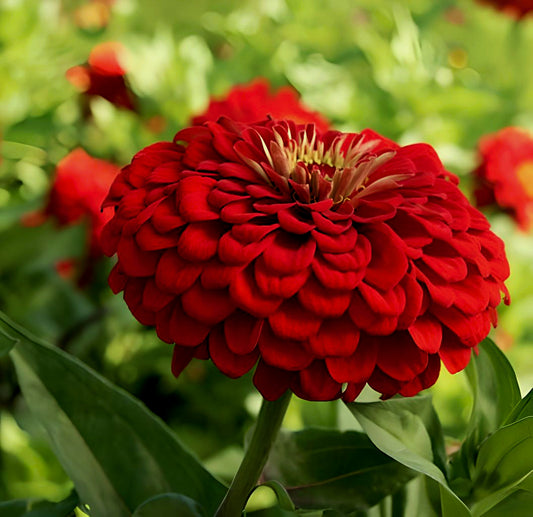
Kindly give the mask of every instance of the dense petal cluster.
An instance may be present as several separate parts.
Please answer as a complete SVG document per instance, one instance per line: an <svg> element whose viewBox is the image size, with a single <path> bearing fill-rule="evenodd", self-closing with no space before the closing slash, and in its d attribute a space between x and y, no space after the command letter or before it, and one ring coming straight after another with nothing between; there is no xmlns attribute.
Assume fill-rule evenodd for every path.
<svg viewBox="0 0 533 517"><path fill-rule="evenodd" d="M95 46L91 52L87 64L73 67L66 72L67 79L88 97L97 96L102 97L118 107L134 111L136 110L136 97L129 87L125 76L126 72L122 64L125 51L124 47L118 42L107 42Z"/></svg>
<svg viewBox="0 0 533 517"><path fill-rule="evenodd" d="M479 0L483 3L491 5L497 9L505 13L514 18L520 19L533 12L533 0Z"/></svg>
<svg viewBox="0 0 533 517"><path fill-rule="evenodd" d="M101 210L101 205L107 194L111 185L120 171L120 167L106 161L94 158L89 155L82 149L78 148L71 152L58 163L48 197L47 204L41 212L35 213L24 219L27 225L35 224L52 217L61 226L66 226L83 221L88 224L88 236L87 241L89 258L95 259L103 255L99 241L102 228L114 214L112 209Z"/></svg>
<svg viewBox="0 0 533 517"><path fill-rule="evenodd" d="M513 127L507 127L495 133L487 135L481 139L478 145L480 164L474 172L476 183L475 195L477 207L494 206L511 215L524 231L532 227L533 221L533 135L524 129Z"/></svg>
<svg viewBox="0 0 533 517"><path fill-rule="evenodd" d="M174 343L173 372L178 375L193 357L211 359L224 374L237 378L256 366L253 382L266 399L275 399L288 389L308 400L354 399L366 383L386 397L396 394L413 395L436 382L441 362L453 373L466 367L472 352L496 322L496 311L509 271L502 241L491 232L484 216L469 204L456 185L456 178L445 171L433 148L423 144L401 147L371 131L348 135L335 131L319 132L314 126L271 120L249 125L223 118L177 132L174 141L157 143L140 151L115 180L104 207L114 206L115 215L102 231L102 244L107 255L118 254L118 261L108 279L115 294L121 291L133 315L144 325L153 325L162 341Z"/></svg>
<svg viewBox="0 0 533 517"><path fill-rule="evenodd" d="M297 123L313 123L319 131L327 131L330 126L329 121L319 113L311 110L300 101L298 93L289 86L280 87L276 92L271 93L271 86L265 78L258 78L247 84L234 86L224 99L216 100L211 100L205 112L192 118L192 124L199 125L207 121L215 121L224 116L239 122L252 123L264 120L269 116L275 119L290 119Z"/></svg>

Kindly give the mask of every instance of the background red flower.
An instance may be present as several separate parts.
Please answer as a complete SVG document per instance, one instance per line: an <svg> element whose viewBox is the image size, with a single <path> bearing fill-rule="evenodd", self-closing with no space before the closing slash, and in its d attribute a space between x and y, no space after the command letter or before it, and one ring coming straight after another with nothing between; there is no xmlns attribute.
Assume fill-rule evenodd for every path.
<svg viewBox="0 0 533 517"><path fill-rule="evenodd" d="M475 194L477 206L481 207L494 205L511 216L515 219L522 229L526 230L531 227L533 220L533 136L526 130L515 127L508 127L482 138L479 143L478 148L480 159L480 164L474 172L476 179L476 185Z"/></svg>
<svg viewBox="0 0 533 517"><path fill-rule="evenodd" d="M135 317L144 325L154 325L161 340L174 344L173 371L178 375L193 357L209 358L229 377L241 376L257 364L253 382L266 399L275 399L288 389L309 400L354 399L366 383L386 397L399 393L411 396L436 382L441 360L452 373L465 368L473 350L496 322L496 310L509 272L502 241L491 232L484 216L469 204L456 185L457 179L446 171L432 148L423 144L402 147L367 129L359 134L319 133L313 125L304 126L284 121L267 121L247 126L224 118L178 132L173 142L161 142L141 150L115 180L104 207L115 206L115 214L102 233L102 245L108 256L118 252L118 261L108 279L114 292L124 291L124 298Z"/></svg>
<svg viewBox="0 0 533 517"><path fill-rule="evenodd" d="M134 111L136 110L136 97L129 87L125 77L126 71L123 64L125 49L119 42L107 42L95 46L89 56L87 64L73 67L66 72L67 79L88 97L99 96L107 100L118 107Z"/></svg>
<svg viewBox="0 0 533 517"><path fill-rule="evenodd" d="M192 118L192 124L199 125L209 120L216 121L220 116L225 116L239 122L251 123L263 120L269 115L276 119L289 119L299 123L313 123L321 132L329 129L330 125L329 121L319 113L310 109L300 101L298 93L289 86L283 86L273 93L271 86L265 78L258 78L247 84L234 86L224 99L216 100L211 100L205 112Z"/></svg>
<svg viewBox="0 0 533 517"><path fill-rule="evenodd" d="M502 11L511 16L519 19L527 15L533 11L533 0L480 0L481 3L487 4L491 5L497 9Z"/></svg>
<svg viewBox="0 0 533 517"><path fill-rule="evenodd" d="M101 205L106 196L113 181L119 172L121 168L109 162L91 157L83 149L79 148L71 152L58 163L46 205L42 211L27 215L22 222L27 225L37 225L52 217L61 227L85 221L88 227L86 263L82 266L84 270L80 272L80 278L88 279L93 262L104 255L100 244L100 236L103 226L112 216L113 211L109 209L101 209ZM71 273L74 267L69 258L65 257L64 261L59 266L58 271Z"/></svg>

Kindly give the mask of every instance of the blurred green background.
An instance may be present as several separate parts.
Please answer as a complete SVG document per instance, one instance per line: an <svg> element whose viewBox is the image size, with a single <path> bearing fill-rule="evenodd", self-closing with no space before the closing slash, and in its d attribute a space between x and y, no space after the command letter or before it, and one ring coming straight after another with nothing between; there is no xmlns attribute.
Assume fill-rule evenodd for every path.
<svg viewBox="0 0 533 517"><path fill-rule="evenodd" d="M517 22L492 9L469 0L194 0L116 0L109 9L107 24L94 15L90 2L70 0L0 0L0 309L33 332L72 353L138 397L175 429L181 439L218 475L229 480L241 457L243 436L260 406L249 377L231 382L207 362L194 362L177 381L170 372L171 348L133 320L123 301L108 290L105 279L113 260L100 262L93 284L84 290L57 274L54 264L67 257L81 256L84 251L83 226L59 229L51 222L31 229L20 225L21 216L43 206L56 163L79 145L92 155L124 166L141 147L159 140L167 140L205 108L211 95L222 96L231 86L263 75L275 86L290 84L300 92L303 101L329 118L338 130L356 131L369 127L403 144L424 141L434 146L449 170L461 176L461 189L471 197L469 173L476 165L475 146L480 136L513 124L533 129L533 20ZM9 359L0 359L0 500L35 496L59 500L71 486L21 399ZM500 325L493 335L516 369L524 393L533 385L533 240L504 215L488 214L495 231L505 240L512 273L508 284L513 304L500 310ZM139 99L139 113L118 109L102 98L90 99L90 119L79 93L65 78L66 69L84 63L95 44L119 40L128 50L126 66L129 83ZM463 377L444 374L431 391L451 444L462 435L471 400ZM311 403L295 400L285 423L290 427L342 424L343 414L340 403Z"/></svg>

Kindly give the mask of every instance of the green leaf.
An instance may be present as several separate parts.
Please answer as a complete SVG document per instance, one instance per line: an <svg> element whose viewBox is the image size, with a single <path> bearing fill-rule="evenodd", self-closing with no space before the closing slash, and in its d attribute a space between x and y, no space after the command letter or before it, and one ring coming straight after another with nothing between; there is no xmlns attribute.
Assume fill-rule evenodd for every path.
<svg viewBox="0 0 533 517"><path fill-rule="evenodd" d="M467 471L471 475L477 447L488 435L500 427L521 399L520 391L513 368L501 350L489 339L485 339L479 347L479 355L474 355L473 359L466 369L467 376L474 396L474 403L465 441L461 449L461 460Z"/></svg>
<svg viewBox="0 0 533 517"><path fill-rule="evenodd" d="M521 479L491 494L472 505L472 512L475 517L482 516L486 516L497 517L501 516L524 517L530 517L533 504L533 472L530 472Z"/></svg>
<svg viewBox="0 0 533 517"><path fill-rule="evenodd" d="M296 505L304 509L319 509L332 508L340 510L368 509L386 496L395 492L414 476L414 472L399 464L378 450L364 433L353 431L342 432L333 430L311 428L293 433L280 433L271 453L264 472L266 479L275 479L281 482Z"/></svg>
<svg viewBox="0 0 533 517"><path fill-rule="evenodd" d="M352 412L377 448L400 463L420 473L424 474L440 484L441 498L441 503L443 515L452 515L456 517L470 516L470 512L466 506L452 491L448 486L443 467L438 465L444 465L444 449L442 432L438 418L434 410L429 396L418 396L410 398L397 398L389 400L370 403L353 403L347 404L348 409Z"/></svg>
<svg viewBox="0 0 533 517"><path fill-rule="evenodd" d="M520 480L529 474L533 469L533 417L528 417L499 429L483 442L480 448L475 467L473 496L478 500Z"/></svg>
<svg viewBox="0 0 533 517"><path fill-rule="evenodd" d="M181 494L171 493L167 493L150 498L139 506L134 512L132 517L160 517L164 516L195 517L206 517L204 510L197 502Z"/></svg>
<svg viewBox="0 0 533 517"><path fill-rule="evenodd" d="M69 517L79 503L78 495L73 491L67 498L57 503L41 500L19 500L4 502L0 502L0 515L3 517Z"/></svg>
<svg viewBox="0 0 533 517"><path fill-rule="evenodd" d="M512 411L505 420L504 425L510 424L515 422L524 418L533 416L533 389L531 389L525 397L514 407Z"/></svg>
<svg viewBox="0 0 533 517"><path fill-rule="evenodd" d="M147 410L141 403L71 356L53 347L23 339L9 352L14 362L23 394L32 412L47 431L53 448L63 467L73 481L82 501L99 517L116 517L127 516L145 500L160 493L178 492L203 502L208 513L213 513L225 492L223 485L213 478L181 444L161 420ZM24 337L27 333L17 326L9 325ZM12 323L0 312L0 318L7 324Z"/></svg>
<svg viewBox="0 0 533 517"><path fill-rule="evenodd" d="M7 333L0 327L0 357L8 353L12 348L18 341L18 340L12 337Z"/></svg>
<svg viewBox="0 0 533 517"><path fill-rule="evenodd" d="M265 486L271 489L276 495L278 502L279 507L285 510L294 511L295 507L290 497L285 488L282 484L275 480L270 480L258 486Z"/></svg>

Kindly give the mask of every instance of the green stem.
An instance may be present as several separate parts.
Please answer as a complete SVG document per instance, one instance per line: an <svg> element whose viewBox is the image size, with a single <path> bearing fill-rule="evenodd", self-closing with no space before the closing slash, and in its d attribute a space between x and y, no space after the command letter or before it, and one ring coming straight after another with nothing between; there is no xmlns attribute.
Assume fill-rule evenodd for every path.
<svg viewBox="0 0 533 517"><path fill-rule="evenodd" d="M245 506L250 493L255 486L267 461L268 455L280 428L291 397L292 392L288 391L276 401L263 401L252 437L244 458L225 497L217 511L214 517L240 517Z"/></svg>

